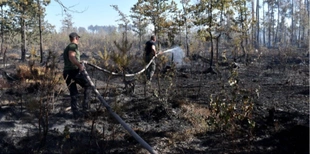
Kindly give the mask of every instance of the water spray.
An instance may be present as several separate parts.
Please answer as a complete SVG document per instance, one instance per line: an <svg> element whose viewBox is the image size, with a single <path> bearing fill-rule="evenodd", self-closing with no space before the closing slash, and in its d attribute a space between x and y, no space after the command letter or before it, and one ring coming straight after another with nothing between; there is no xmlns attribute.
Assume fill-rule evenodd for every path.
<svg viewBox="0 0 310 154"><path fill-rule="evenodd" d="M183 59L185 55L182 49L183 48L181 48L179 46L169 49L166 50L162 52L163 54L166 53L171 53L173 58L172 57L173 61L174 62L175 62L177 66L182 65L183 61Z"/></svg>

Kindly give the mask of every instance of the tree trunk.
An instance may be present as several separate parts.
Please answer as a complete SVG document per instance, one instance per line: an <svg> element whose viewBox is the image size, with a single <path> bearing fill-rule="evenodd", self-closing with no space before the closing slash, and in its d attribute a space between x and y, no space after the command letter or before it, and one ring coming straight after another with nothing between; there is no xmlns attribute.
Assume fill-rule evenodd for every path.
<svg viewBox="0 0 310 154"><path fill-rule="evenodd" d="M22 40L21 47L21 61L22 61L24 62L26 58L26 32L25 28L26 28L25 24L25 20L21 18L21 42Z"/></svg>
<svg viewBox="0 0 310 154"><path fill-rule="evenodd" d="M275 14L273 9L275 8L273 8L274 6L273 2L270 7L271 11L270 9L271 13L271 18L270 31L271 35L270 38L269 42L270 40L270 46L274 46L273 41L275 37L274 34L275 36L275 27L272 25L275 23L275 19L274 18Z"/></svg>
<svg viewBox="0 0 310 154"><path fill-rule="evenodd" d="M280 22L280 0L277 1L278 5L278 9L277 22L276 30L274 40L274 44L277 44L278 40L278 31L280 23L279 20Z"/></svg>
<svg viewBox="0 0 310 154"><path fill-rule="evenodd" d="M216 37L216 61L218 64L219 60L218 62L219 56L219 44L221 33Z"/></svg>
<svg viewBox="0 0 310 154"><path fill-rule="evenodd" d="M188 35L188 30L187 19L186 14L187 16L187 12L183 3L182 2L183 8L183 9L185 17L185 36L186 34L185 38L186 52L186 56L189 57L189 50Z"/></svg>
<svg viewBox="0 0 310 154"><path fill-rule="evenodd" d="M308 19L310 19L310 7L309 0L306 0L307 4L306 7L307 5ZM309 38L310 34L310 30L308 27L308 34L307 32L308 36L308 40L310 44L310 39ZM309 45L308 43L308 47L309 49Z"/></svg>
<svg viewBox="0 0 310 154"><path fill-rule="evenodd" d="M270 8L271 8L271 26L270 24L271 31L270 42L270 46L274 46L273 42L275 41L273 41L275 37L275 27L273 26L275 22L275 16L274 9L274 5L273 2Z"/></svg>
<svg viewBox="0 0 310 154"><path fill-rule="evenodd" d="M298 33L298 48L302 47L301 46L301 26L299 24ZM301 23L300 21L299 23Z"/></svg>
<svg viewBox="0 0 310 154"><path fill-rule="evenodd" d="M252 25L251 35L251 39L252 43L251 44L251 48L255 47L256 46L256 42L254 38L255 38L255 34L254 25ZM256 0L252 0L252 22L255 18L255 14L254 16L255 12L254 8L255 6L254 1Z"/></svg>
<svg viewBox="0 0 310 154"><path fill-rule="evenodd" d="M269 14L268 29L268 47L271 47L271 26L272 22L271 17L273 15ZM270 7L271 7L269 3L268 6L268 13L272 12L270 11Z"/></svg>
<svg viewBox="0 0 310 154"><path fill-rule="evenodd" d="M264 7L265 9L264 5L264 1L263 4L263 8L262 6L263 10L263 18L264 22L262 23L264 23L263 30L263 46L266 46L265 37L266 26L265 25L266 21L265 20L265 11Z"/></svg>
<svg viewBox="0 0 310 154"><path fill-rule="evenodd" d="M187 11L183 2L182 4L185 17L185 33L186 37L185 35L186 52L187 57L189 57L190 50L189 49L188 33L187 16Z"/></svg>
<svg viewBox="0 0 310 154"><path fill-rule="evenodd" d="M305 42L305 26L303 24L302 28L301 41L301 42L304 47L305 43L304 40Z"/></svg>
<svg viewBox="0 0 310 154"><path fill-rule="evenodd" d="M259 48L260 44L260 27L259 23L260 25L259 10L259 0L257 0L256 7L256 19L257 21L256 26L257 30L256 37L256 48Z"/></svg>
<svg viewBox="0 0 310 154"><path fill-rule="evenodd" d="M299 18L299 30L298 34L299 32L298 36L298 40L299 44L298 42L299 47L302 47L303 45L303 33L302 35L303 31L303 27L304 27L302 19L303 17L299 14L301 13L298 14ZM303 4L302 0L300 0L300 4L299 2L300 8L302 7L302 2Z"/></svg>
<svg viewBox="0 0 310 154"><path fill-rule="evenodd" d="M190 51L189 47L188 34L188 30L187 21L187 17L185 20L186 25L185 23L186 29L185 27L186 39L186 51L187 57L189 57Z"/></svg>
<svg viewBox="0 0 310 154"><path fill-rule="evenodd" d="M2 20L1 25L1 51L0 55L2 55L3 51L4 37L4 25L3 21L5 20ZM4 16L3 5L1 5L1 18L4 19Z"/></svg>
<svg viewBox="0 0 310 154"><path fill-rule="evenodd" d="M210 36L211 40L210 38L211 46L211 51L210 55L211 53L210 58L210 68L211 68L213 64L213 59L214 51L213 47L214 49L213 44L213 37L211 32L209 31Z"/></svg>
<svg viewBox="0 0 310 154"><path fill-rule="evenodd" d="M141 47L142 41L142 36L140 32L139 37L139 49L140 53L142 49Z"/></svg>
<svg viewBox="0 0 310 154"><path fill-rule="evenodd" d="M40 58L41 56L40 63L44 62L43 61L43 57L44 59L43 54L43 44L42 33L41 18L41 8L40 1L38 0L37 1L39 13L38 15L39 21L39 30L40 44Z"/></svg>
<svg viewBox="0 0 310 154"><path fill-rule="evenodd" d="M210 35L211 45L211 51L210 64L210 68L212 68L213 62L213 53L214 55L213 51L214 53L213 48L213 36L211 31L208 31ZM212 0L211 1L209 4L210 6L209 15L211 18L211 20L209 20L209 26L211 30L212 24L212 17L213 19L212 15L212 11L210 10L213 10L212 5Z"/></svg>
<svg viewBox="0 0 310 154"><path fill-rule="evenodd" d="M246 37L247 33L244 31L243 30L240 44L240 46L242 50L243 54L242 56L246 58L246 54L243 43L244 43L244 38L245 40L245 44L247 44L247 35ZM245 14L242 9L241 11L240 9L241 15L240 14L241 18L241 22L242 21L241 25L241 29L244 30L245 28L243 23L245 23L243 22L247 20L246 12ZM244 7L246 7L246 3L244 1Z"/></svg>
<svg viewBox="0 0 310 154"><path fill-rule="evenodd" d="M292 0L291 4L292 2L291 13L292 13L291 16L291 43L293 46L294 42L294 0Z"/></svg>
<svg viewBox="0 0 310 154"><path fill-rule="evenodd" d="M219 46L220 38L222 34L222 31L220 31L220 33L216 38L216 61L218 64L219 60ZM220 20L220 26L224 25L223 24L223 17L224 5L225 4L221 3L221 7Z"/></svg>
<svg viewBox="0 0 310 154"><path fill-rule="evenodd" d="M244 32L245 36L244 34L245 38L244 36L245 42L245 44L248 45L248 37L247 32ZM247 13L244 13L244 19L241 21L244 22L247 20ZM247 8L246 3L246 1L244 1L243 6L245 8ZM242 25L243 25L243 24L242 23Z"/></svg>

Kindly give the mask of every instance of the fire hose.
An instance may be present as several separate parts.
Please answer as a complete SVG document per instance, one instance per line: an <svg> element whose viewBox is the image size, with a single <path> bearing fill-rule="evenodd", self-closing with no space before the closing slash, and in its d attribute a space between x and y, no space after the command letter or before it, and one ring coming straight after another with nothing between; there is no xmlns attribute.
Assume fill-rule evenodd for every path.
<svg viewBox="0 0 310 154"><path fill-rule="evenodd" d="M93 67L106 73L117 76L122 76L124 75L126 77L130 77L138 75L142 73L149 67L152 62L157 56L159 54L156 54L144 68L138 72L130 74L124 74L110 71L106 69L104 69L96 65L88 63L89 62L85 61L83 63Z"/></svg>
<svg viewBox="0 0 310 154"><path fill-rule="evenodd" d="M91 86L95 92L98 98L102 104L115 119L132 135L142 146L152 154L157 154L157 152L153 150L153 148L145 141L133 130L131 129L129 125L124 122L120 117L120 116L115 113L109 105L100 94L98 90L95 87L95 86L86 70L87 69L84 69L81 73L85 76ZM82 64L84 67L85 68L85 64L96 68L104 72L114 75L122 75L122 74L109 71L98 66L88 63L85 61L83 61ZM140 71L136 73L130 74L125 74L126 77L134 76L140 74L146 70L154 59L158 56L156 54L147 65Z"/></svg>
<svg viewBox="0 0 310 154"><path fill-rule="evenodd" d="M117 121L134 137L142 146L152 154L157 154L157 152L153 150L153 148L145 141L133 130L120 118L120 116L115 113L109 105L100 94L98 90L95 87L95 86L86 70L87 69L84 69L81 73L85 76L91 86L95 92L98 98L102 104ZM95 65L91 64L86 61L83 61L82 64L84 67L85 68L85 64L86 64L104 72L112 75L130 77L135 76L140 74L144 72L150 65L158 55L157 53L144 68L138 72L130 74L125 74L114 72L107 70ZM170 51L172 50L167 50L163 52L162 53L172 52Z"/></svg>

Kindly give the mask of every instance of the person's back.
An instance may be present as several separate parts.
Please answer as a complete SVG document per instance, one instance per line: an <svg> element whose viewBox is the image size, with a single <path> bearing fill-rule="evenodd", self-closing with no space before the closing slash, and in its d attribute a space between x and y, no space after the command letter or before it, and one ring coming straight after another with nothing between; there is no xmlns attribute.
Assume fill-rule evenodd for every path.
<svg viewBox="0 0 310 154"><path fill-rule="evenodd" d="M146 42L145 47L145 56L153 58L151 57L155 56L155 54L152 48L153 44L155 47L155 42L152 40L150 40Z"/></svg>
<svg viewBox="0 0 310 154"><path fill-rule="evenodd" d="M146 42L145 47L145 55L144 59L146 63L149 63L156 54L156 50L155 46L156 38L155 36L151 36L151 39L150 40ZM155 71L156 65L155 61L152 61L148 68L147 67L146 74L147 80L151 81L152 79L152 77Z"/></svg>
<svg viewBox="0 0 310 154"><path fill-rule="evenodd" d="M74 70L78 69L78 67L70 61L69 56L69 51L74 51L76 52L75 56L78 61L80 61L80 52L78 50L78 45L74 43L71 43L65 48L63 56L64 60L64 70Z"/></svg>

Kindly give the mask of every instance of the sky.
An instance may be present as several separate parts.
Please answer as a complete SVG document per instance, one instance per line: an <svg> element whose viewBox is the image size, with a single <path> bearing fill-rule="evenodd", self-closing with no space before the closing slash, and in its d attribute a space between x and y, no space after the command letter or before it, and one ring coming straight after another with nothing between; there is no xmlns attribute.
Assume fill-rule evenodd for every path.
<svg viewBox="0 0 310 154"><path fill-rule="evenodd" d="M75 27L83 27L88 28L88 26L93 25L104 26L113 25L117 26L118 22L115 21L121 18L120 17L117 11L113 9L110 5L118 5L119 10L127 15L130 15L130 10L133 5L138 1L136 0L61 0L66 7L70 7L71 10L82 11L82 13L71 13L72 17L73 25ZM58 3L53 0L51 2L46 8L46 14L45 19L51 24L55 26L57 31L59 31L61 24L61 20L63 20L65 16L64 12L63 12L61 7Z"/></svg>

